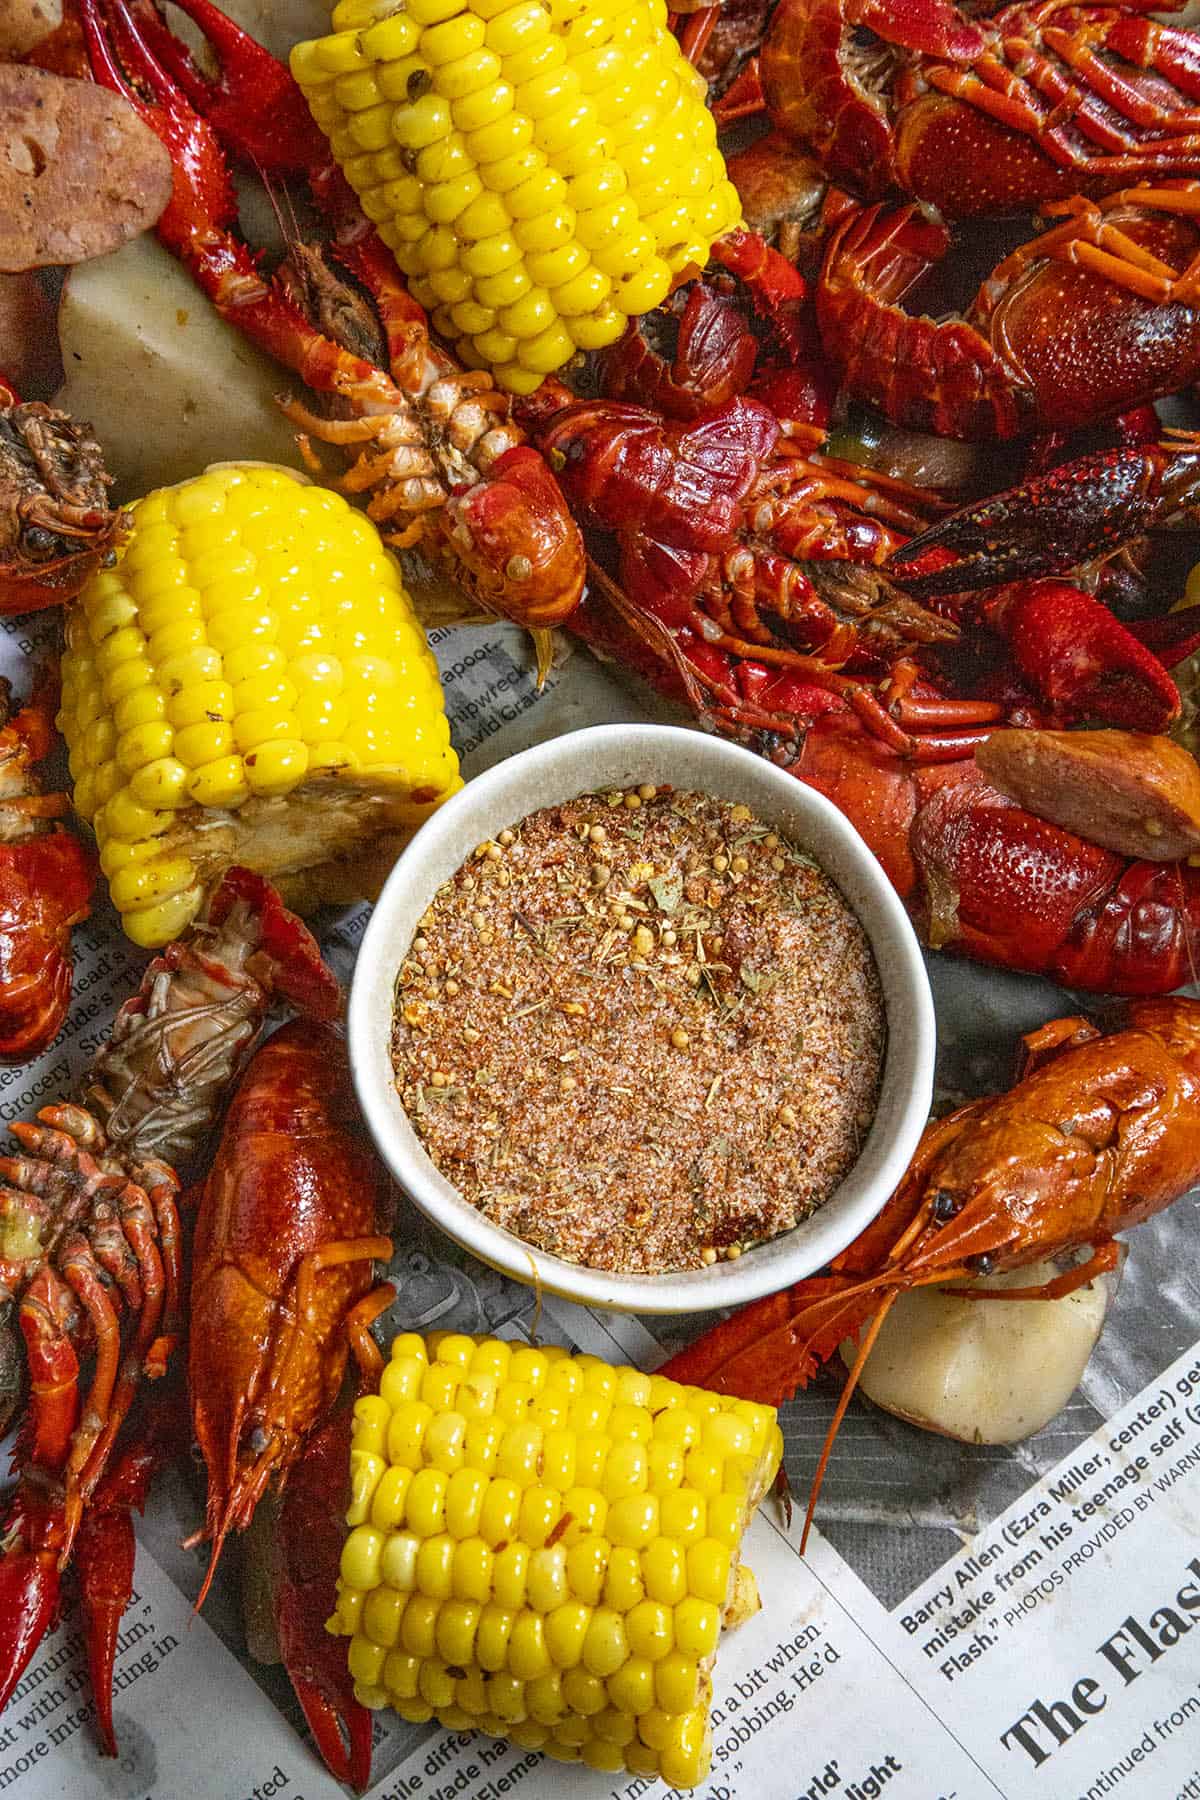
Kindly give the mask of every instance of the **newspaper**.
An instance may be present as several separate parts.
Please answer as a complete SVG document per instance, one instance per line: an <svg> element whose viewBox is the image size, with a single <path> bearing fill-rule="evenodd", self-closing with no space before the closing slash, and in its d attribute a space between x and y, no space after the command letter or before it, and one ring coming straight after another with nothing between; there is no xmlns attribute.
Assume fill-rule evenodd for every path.
<svg viewBox="0 0 1200 1800"><path fill-rule="evenodd" d="M695 1793L700 1800L972 1800L978 1795L1051 1800L1200 1800L1200 1290L1192 1248L1198 1221L1195 1195L1138 1229L1105 1331L1076 1395L1055 1421L1026 1443L1005 1449L935 1439L855 1400L840 1434L806 1556L772 1499L759 1510L742 1553L759 1578L764 1608L722 1643L714 1684L712 1776ZM285 1672L249 1658L241 1608L238 1545L230 1546L202 1616L193 1613L206 1553L179 1547L202 1513L199 1471L183 1467L159 1483L140 1527L134 1598L122 1625L114 1684L119 1759L99 1757L79 1618L70 1600L0 1720L0 1792L31 1800L317 1799L342 1792L313 1753ZM459 1252L402 1201L391 1274L399 1292L381 1330L445 1328L557 1342L653 1369L703 1322L601 1314L535 1295ZM666 715L578 651L565 653L539 697L522 634L501 625L434 633L454 735L469 775L529 744L585 724ZM372 1800L641 1800L671 1800L662 1783L564 1766L496 1740L376 1714ZM1048 984L933 957L943 1094L979 1093L1006 1081L1017 1034L1074 1004ZM70 1025L42 1059L0 1080L0 1117L8 1121L70 1091L142 966L104 905L75 935L77 969ZM791 1485L803 1496L839 1392L826 1373L782 1412ZM362 908L333 921L324 944L338 975L348 978L367 913ZM39 636L23 621L4 623L0 667L18 682Z"/></svg>

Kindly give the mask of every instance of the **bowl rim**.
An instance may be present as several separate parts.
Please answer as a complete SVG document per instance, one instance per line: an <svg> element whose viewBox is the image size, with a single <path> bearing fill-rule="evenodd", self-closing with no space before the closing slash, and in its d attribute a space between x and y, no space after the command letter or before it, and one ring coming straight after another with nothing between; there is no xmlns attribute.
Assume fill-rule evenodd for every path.
<svg viewBox="0 0 1200 1800"><path fill-rule="evenodd" d="M375 1145L405 1195L463 1249L510 1278L580 1304L644 1314L707 1312L774 1293L824 1266L877 1216L907 1167L928 1116L933 1086L936 1028L930 981L911 921L876 858L844 815L825 796L749 750L691 728L647 723L589 726L532 746L473 778L420 826L387 878L361 939L351 984L347 1022L350 1068L362 1112ZM764 795L791 818L784 832L803 849L815 838L822 847L814 858L835 881L868 935L883 986L888 1038L878 1108L859 1157L838 1187L811 1218L731 1261L668 1274L621 1274L576 1264L537 1248L486 1218L440 1173L418 1140L395 1088L390 1052L395 977L420 917L433 895L481 842L540 808L579 795L643 781L668 782L660 764L684 759L685 766L674 786L748 804L761 817ZM632 768L621 783L587 773L611 754ZM547 790L533 801L512 801L530 782ZM760 793L731 793L741 783ZM412 922L396 924L406 908Z"/></svg>

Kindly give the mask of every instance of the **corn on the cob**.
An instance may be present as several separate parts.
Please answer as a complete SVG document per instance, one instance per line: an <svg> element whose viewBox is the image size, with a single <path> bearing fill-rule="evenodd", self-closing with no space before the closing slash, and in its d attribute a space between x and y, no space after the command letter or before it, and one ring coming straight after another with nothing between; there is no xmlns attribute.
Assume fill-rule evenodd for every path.
<svg viewBox="0 0 1200 1800"><path fill-rule="evenodd" d="M782 1444L774 1410L553 1348L535 1349L452 1334L397 1337L377 1393L356 1402L351 1459L351 1502L332 1632L350 1636L349 1665L362 1704L394 1707L407 1719L487 1732L597 1769L658 1776L674 1787L694 1785L709 1772L711 1671L721 1626L751 1611L736 1555L749 1517L778 1470Z"/></svg>
<svg viewBox="0 0 1200 1800"><path fill-rule="evenodd" d="M294 48L291 67L337 159L408 279L410 289L469 367L486 366L512 392L529 393L580 350L595 350L618 339L629 317L658 306L686 264L705 265L711 244L740 220L740 203L718 150L703 79L688 65L668 27L666 0L342 0L333 12L334 34Z"/></svg>
<svg viewBox="0 0 1200 1800"><path fill-rule="evenodd" d="M435 663L391 557L373 525L339 496L279 469L249 464L219 466L180 486L155 491L131 508L131 534L117 567L94 576L68 617L59 723L68 744L76 810L94 827L111 893L129 937L146 947L168 943L192 920L212 882L234 861L272 877L320 867L359 850L367 840L418 823L460 784Z"/></svg>

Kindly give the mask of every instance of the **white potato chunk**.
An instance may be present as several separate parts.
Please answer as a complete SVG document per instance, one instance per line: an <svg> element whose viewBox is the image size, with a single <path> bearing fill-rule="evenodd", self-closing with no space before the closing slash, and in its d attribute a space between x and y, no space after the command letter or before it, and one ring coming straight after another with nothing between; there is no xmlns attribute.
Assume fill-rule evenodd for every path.
<svg viewBox="0 0 1200 1800"><path fill-rule="evenodd" d="M225 323L172 256L148 235L112 254L69 271L58 316L65 380L56 404L92 425L116 480L116 497L123 501L196 474L213 461L254 459L302 466L294 431L275 405L276 393L300 386L278 364L257 352L235 328Z"/></svg>
<svg viewBox="0 0 1200 1800"><path fill-rule="evenodd" d="M970 1443L1009 1444L1034 1434L1058 1414L1075 1390L1100 1333L1113 1286L1112 1277L1102 1277L1063 1299L991 1302L953 1297L928 1287L901 1295L886 1319L862 1373L858 1390L881 1408L919 1427ZM1033 1286L1053 1278L1060 1270L1041 1262L973 1283L979 1289ZM858 1346L850 1339L840 1346L843 1362L852 1367Z"/></svg>

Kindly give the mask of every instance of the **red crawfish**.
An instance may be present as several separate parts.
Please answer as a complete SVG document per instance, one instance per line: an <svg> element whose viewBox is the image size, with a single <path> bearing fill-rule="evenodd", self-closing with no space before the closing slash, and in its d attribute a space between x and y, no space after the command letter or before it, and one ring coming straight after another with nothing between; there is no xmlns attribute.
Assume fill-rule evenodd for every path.
<svg viewBox="0 0 1200 1800"><path fill-rule="evenodd" d="M364 1133L354 1095L344 1040L333 1028L296 1020L275 1032L255 1054L238 1088L200 1202L194 1240L189 1371L193 1426L209 1475L204 1538L213 1546L199 1605L203 1602L228 1531L245 1529L270 1481L282 1487L312 1428L330 1408L341 1384L352 1340L362 1360L377 1357L366 1326L394 1295L389 1284L374 1284L372 1262L391 1258L393 1242L379 1229L391 1213L390 1187Z"/></svg>

